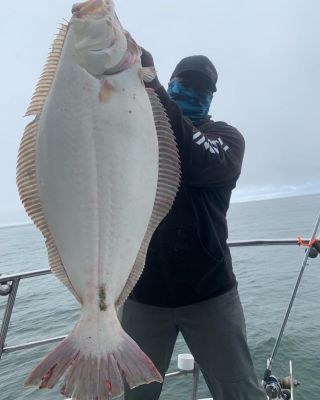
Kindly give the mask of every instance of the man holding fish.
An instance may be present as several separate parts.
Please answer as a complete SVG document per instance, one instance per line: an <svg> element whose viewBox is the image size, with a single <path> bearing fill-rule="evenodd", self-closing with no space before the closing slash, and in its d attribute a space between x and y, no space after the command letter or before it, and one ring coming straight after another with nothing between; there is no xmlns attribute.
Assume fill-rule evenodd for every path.
<svg viewBox="0 0 320 400"><path fill-rule="evenodd" d="M236 129L222 122L213 122L207 115L216 86L217 74L211 62L204 56L190 57L181 61L174 72L167 93L157 80L151 56L142 50L120 23L112 0L90 0L73 5L70 23L62 25L55 39L26 114L33 117L24 130L17 161L17 187L26 211L44 237L51 271L79 302L80 312L79 320L68 336L34 368L24 382L25 387L36 386L42 389L51 389L62 379L59 393L74 400L111 400L124 394L124 382L132 389L127 399L156 400L160 394L162 381L168 367L178 332L182 333L201 369L216 400L262 400L247 347L244 320L228 249L226 215L232 190L240 174L245 142ZM123 309L123 330L116 313L131 292L131 297ZM145 265L145 271L136 285Z"/></svg>
<svg viewBox="0 0 320 400"><path fill-rule="evenodd" d="M214 122L208 114L218 78L215 67L206 56L192 56L182 59L172 74L167 92L161 85L157 77L151 82L144 85L155 90L167 112L177 141L181 160L182 178L180 188L172 209L156 230L149 245L144 272L124 306L122 324L126 331L152 360L163 377L168 369L177 335L181 333L201 370L214 400L262 400L266 398L257 381L247 343L245 322L241 303L238 295L236 278L233 272L230 252L226 242L228 234L226 216L232 191L240 174L245 145L242 135L233 127L223 122ZM160 397L162 383L152 383L126 392L126 400L155 400ZM144 67L153 66L153 57L143 49L141 60Z"/></svg>

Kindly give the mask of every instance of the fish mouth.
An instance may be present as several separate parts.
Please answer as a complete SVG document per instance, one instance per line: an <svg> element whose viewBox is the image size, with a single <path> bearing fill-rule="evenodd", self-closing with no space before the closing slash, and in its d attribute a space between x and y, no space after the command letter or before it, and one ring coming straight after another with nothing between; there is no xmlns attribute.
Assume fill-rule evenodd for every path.
<svg viewBox="0 0 320 400"><path fill-rule="evenodd" d="M75 3L72 7L72 12L73 16L77 18L94 17L100 18L105 16L112 11L113 5L112 0L90 0L80 3Z"/></svg>

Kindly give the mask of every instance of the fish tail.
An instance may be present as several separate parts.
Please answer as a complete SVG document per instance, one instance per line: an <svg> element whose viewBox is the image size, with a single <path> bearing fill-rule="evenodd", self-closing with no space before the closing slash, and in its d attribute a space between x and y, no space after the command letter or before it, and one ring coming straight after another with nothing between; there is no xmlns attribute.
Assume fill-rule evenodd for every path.
<svg viewBox="0 0 320 400"><path fill-rule="evenodd" d="M71 333L71 335L66 338L43 360L31 373L24 383L24 387L38 386L40 389L45 388L53 388L54 386L68 368L73 364L77 363L80 353L75 344Z"/></svg>
<svg viewBox="0 0 320 400"><path fill-rule="evenodd" d="M24 387L37 386L41 389L45 388L52 389L60 378L65 375L61 388L61 394L74 400L85 400L89 399L102 400L110 400L123 394L124 390L124 379L130 388L136 387L142 384L147 384L155 381L162 382L162 377L152 362L144 353L130 336L129 336L122 330L120 333L120 339L117 346L105 352L96 352L88 353L88 348L82 344L73 332L65 339L34 369L24 383Z"/></svg>

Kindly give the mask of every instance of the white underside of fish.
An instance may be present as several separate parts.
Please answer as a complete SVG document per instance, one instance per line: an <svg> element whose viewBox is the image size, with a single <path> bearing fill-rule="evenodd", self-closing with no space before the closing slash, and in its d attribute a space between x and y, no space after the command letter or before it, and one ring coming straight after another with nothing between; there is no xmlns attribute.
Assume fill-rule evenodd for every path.
<svg viewBox="0 0 320 400"><path fill-rule="evenodd" d="M110 100L106 103L101 103L98 96L101 83L76 64L71 62L58 71L54 87L45 105L41 116L38 142L37 163L38 188L46 220L53 236L67 274L76 292L84 304L91 304L98 299L100 287L109 294L106 303L113 304L123 288L136 258L150 219L156 194L158 175L158 141L149 98L138 76L138 65L107 79L113 89Z"/></svg>
<svg viewBox="0 0 320 400"><path fill-rule="evenodd" d="M141 79L141 63L137 62L117 74L98 78L79 65L71 23L68 29L64 26L55 42L46 69L27 113L36 115L35 120L27 126L19 152L17 178L20 195L26 210L45 237L52 271L71 291L81 303L81 317L73 331L31 374L25 382L26 386L35 385L41 388L51 388L66 373L60 393L76 400L106 400L123 394L123 378L131 388L152 381L161 381L162 377L148 358L122 329L116 314L116 307L123 302L141 274L149 241L158 224L170 209L179 183L179 162L175 143L168 120L160 102L152 91L147 92Z"/></svg>

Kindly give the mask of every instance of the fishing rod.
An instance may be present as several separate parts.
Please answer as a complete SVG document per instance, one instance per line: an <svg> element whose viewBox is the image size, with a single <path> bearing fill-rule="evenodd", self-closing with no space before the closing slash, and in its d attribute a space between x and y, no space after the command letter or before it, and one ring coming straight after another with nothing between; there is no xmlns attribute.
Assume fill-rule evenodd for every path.
<svg viewBox="0 0 320 400"><path fill-rule="evenodd" d="M293 380L292 374L289 383L286 378L280 380L271 374L272 370L272 365L278 350L293 304L304 272L307 264L308 258L316 258L320 252L320 246L319 242L316 238L317 233L320 223L320 215L319 213L310 241L306 245L307 247L300 271L299 275L294 288L293 293L282 324L278 337L276 341L271 355L268 360L267 367L264 374L262 383L269 399L282 399L287 400L292 399L291 394L293 389L293 385L297 386L299 382ZM290 370L292 366L290 362Z"/></svg>

